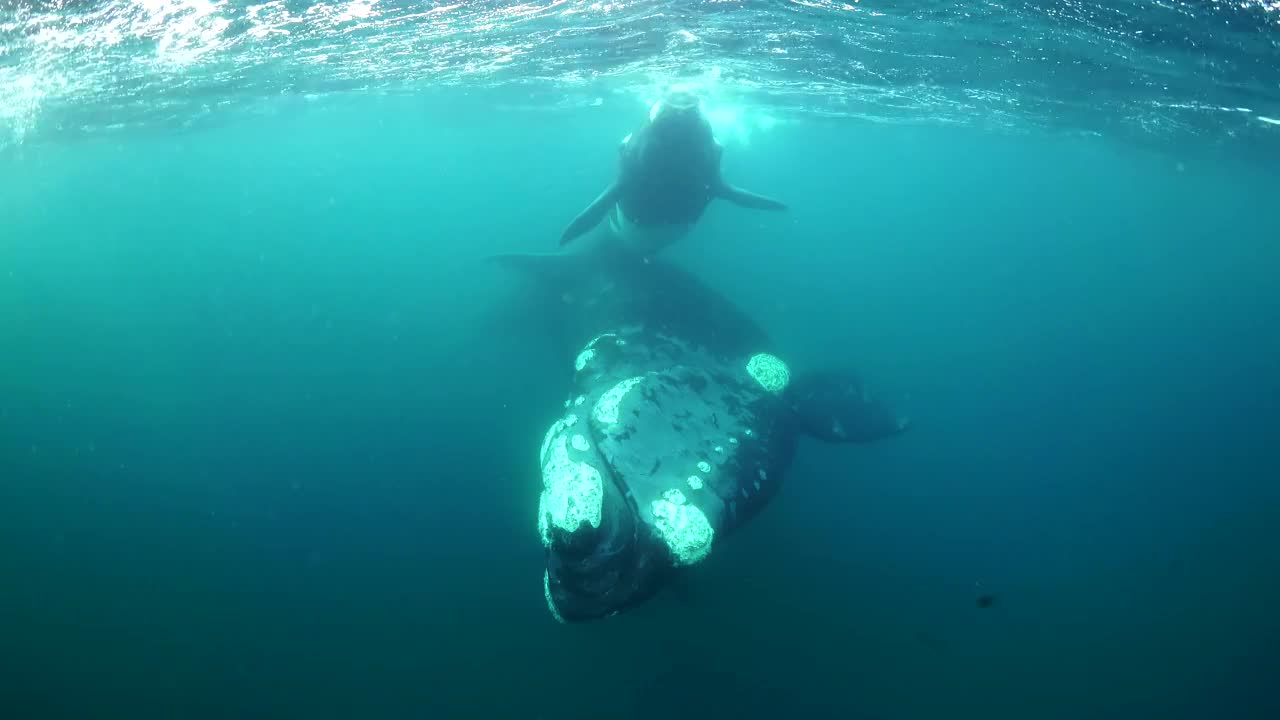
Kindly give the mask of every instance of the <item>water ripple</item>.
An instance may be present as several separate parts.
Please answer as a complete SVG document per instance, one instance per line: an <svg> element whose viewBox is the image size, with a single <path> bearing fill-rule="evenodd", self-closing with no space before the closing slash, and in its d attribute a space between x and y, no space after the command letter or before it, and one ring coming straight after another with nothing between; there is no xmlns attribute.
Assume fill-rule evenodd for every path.
<svg viewBox="0 0 1280 720"><path fill-rule="evenodd" d="M1042 128L1116 135L1166 144L1190 135L1216 142L1277 142L1274 118L1280 116L1280 0L980 2L791 0L734 3L726 0L478 2L242 0L63 0L55 2L0 2L0 146L36 137L55 137L120 129L198 125L218 109L232 109L284 94L320 95L342 91L420 92L452 87L503 92L515 87L556 106L587 105L614 93L646 95L674 79L702 84L735 102L765 106L774 114L798 113L892 122L978 123L1010 130Z"/></svg>

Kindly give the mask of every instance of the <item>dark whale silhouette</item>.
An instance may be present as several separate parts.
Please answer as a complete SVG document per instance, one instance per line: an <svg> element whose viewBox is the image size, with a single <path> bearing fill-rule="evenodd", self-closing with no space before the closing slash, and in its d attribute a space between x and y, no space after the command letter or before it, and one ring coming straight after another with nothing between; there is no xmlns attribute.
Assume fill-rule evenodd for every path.
<svg viewBox="0 0 1280 720"><path fill-rule="evenodd" d="M742 207L772 210L786 210L784 203L730 184L721 174L722 147L715 137L697 96L687 91L674 90L653 105L647 118L633 133L625 137L619 146L618 171L613 181L565 229L560 240L561 245L567 244L606 220L615 243L643 255L652 255L682 237L699 219L711 201L720 198Z"/></svg>
<svg viewBox="0 0 1280 720"><path fill-rule="evenodd" d="M802 433L830 442L866 443L905 431L909 423L866 392L853 371L836 369L794 374L766 334L731 302L678 267L656 259L644 262L602 251L588 254L504 255L492 259L541 279L564 342L566 372L572 367L572 382L563 412L542 438L539 456L543 485L537 521L547 560L544 588L549 609L560 621L573 622L602 618L643 603L685 567L704 561L713 548L763 509L778 491Z"/></svg>

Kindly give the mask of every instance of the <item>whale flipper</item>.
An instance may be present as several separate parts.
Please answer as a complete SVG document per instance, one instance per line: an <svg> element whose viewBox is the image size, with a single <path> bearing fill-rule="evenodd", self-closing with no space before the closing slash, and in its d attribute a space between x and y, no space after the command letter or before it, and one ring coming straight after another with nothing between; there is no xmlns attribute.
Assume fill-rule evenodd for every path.
<svg viewBox="0 0 1280 720"><path fill-rule="evenodd" d="M602 193L569 224L562 234L560 241L561 246L565 245L593 228L600 223L617 202L621 194L621 182L615 181L608 186Z"/></svg>
<svg viewBox="0 0 1280 720"><path fill-rule="evenodd" d="M787 210L787 205L782 202L732 185L722 181L717 189L716 196L740 206L751 209L774 210Z"/></svg>
<svg viewBox="0 0 1280 720"><path fill-rule="evenodd" d="M795 379L788 389L788 400L796 416L799 427L806 433L823 441L835 443L869 443L902 433L910 427L910 420L898 414L882 401L867 392L860 378L851 371L839 369L805 372Z"/></svg>

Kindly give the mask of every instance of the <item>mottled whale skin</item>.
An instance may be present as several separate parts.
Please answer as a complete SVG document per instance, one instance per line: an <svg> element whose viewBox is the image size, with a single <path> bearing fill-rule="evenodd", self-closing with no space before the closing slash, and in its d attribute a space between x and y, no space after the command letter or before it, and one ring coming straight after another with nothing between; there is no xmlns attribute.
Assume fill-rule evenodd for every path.
<svg viewBox="0 0 1280 720"><path fill-rule="evenodd" d="M657 260L641 263L598 255L507 255L497 260L544 277L559 306L557 326L565 332L565 368L572 375L565 405L540 442L539 460L543 484L536 524L548 558L543 588L550 613L563 622L593 621L638 606L659 591L680 569L706 561L715 546L758 514L778 492L802 432L832 442L867 443L903 432L908 424L880 402L866 395L854 373L834 369L794 376L766 334L730 301L676 266Z"/></svg>

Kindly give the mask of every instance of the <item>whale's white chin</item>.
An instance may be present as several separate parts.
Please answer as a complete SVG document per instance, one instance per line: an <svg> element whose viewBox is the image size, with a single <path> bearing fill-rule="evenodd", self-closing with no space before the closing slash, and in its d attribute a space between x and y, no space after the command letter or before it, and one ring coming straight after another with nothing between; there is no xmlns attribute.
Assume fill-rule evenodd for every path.
<svg viewBox="0 0 1280 720"><path fill-rule="evenodd" d="M692 226L685 224L668 224L646 227L638 225L625 216L620 207L615 204L611 209L608 216L608 228L613 240L627 250L644 255L654 255L687 235Z"/></svg>

